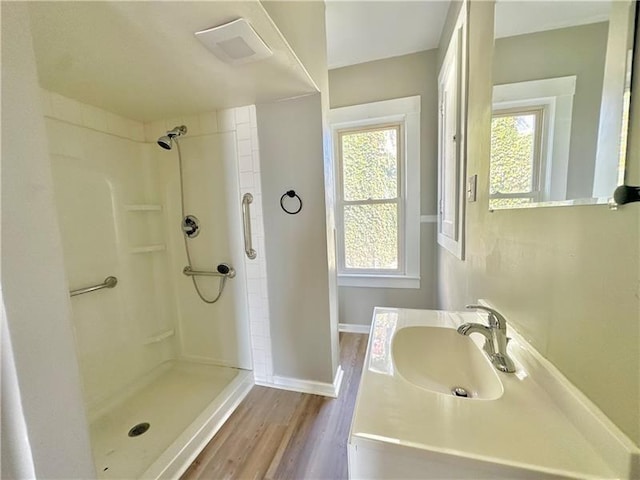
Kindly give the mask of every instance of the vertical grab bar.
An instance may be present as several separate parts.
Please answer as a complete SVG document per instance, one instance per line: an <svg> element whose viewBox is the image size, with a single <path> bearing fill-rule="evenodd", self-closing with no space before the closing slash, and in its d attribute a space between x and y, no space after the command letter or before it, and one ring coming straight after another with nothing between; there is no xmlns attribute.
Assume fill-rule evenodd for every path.
<svg viewBox="0 0 640 480"><path fill-rule="evenodd" d="M244 236L244 246L246 255L250 259L256 259L257 253L252 247L251 227L250 210L249 206L253 201L253 196L249 193L244 193L242 200L243 226Z"/></svg>

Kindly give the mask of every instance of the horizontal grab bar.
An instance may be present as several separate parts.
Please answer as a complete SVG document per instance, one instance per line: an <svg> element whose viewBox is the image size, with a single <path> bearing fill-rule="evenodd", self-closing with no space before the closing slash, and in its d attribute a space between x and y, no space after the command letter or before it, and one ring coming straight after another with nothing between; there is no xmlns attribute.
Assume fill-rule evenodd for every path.
<svg viewBox="0 0 640 480"><path fill-rule="evenodd" d="M96 285L79 289L73 290L69 293L71 297L91 292L105 288L114 288L117 284L118 281L116 277L112 276L108 276L103 283Z"/></svg>
<svg viewBox="0 0 640 480"><path fill-rule="evenodd" d="M200 271L192 270L192 268L186 265L183 270L183 274L187 276L206 276L223 277L234 278L236 273L234 268L229 268L228 273L221 273L217 271Z"/></svg>

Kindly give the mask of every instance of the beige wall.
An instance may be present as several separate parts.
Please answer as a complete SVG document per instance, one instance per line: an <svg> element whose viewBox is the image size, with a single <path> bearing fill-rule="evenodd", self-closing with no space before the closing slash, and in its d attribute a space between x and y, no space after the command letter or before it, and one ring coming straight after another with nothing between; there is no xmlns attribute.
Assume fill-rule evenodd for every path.
<svg viewBox="0 0 640 480"><path fill-rule="evenodd" d="M436 162L437 144L437 50L432 50L330 70L329 75L331 108L335 108L416 95L421 95L421 215L436 215L437 167ZM435 272L436 234L435 223L422 223L421 228L421 289L339 287L339 317L341 323L356 324L370 324L373 306L392 306L412 308L434 308L436 300L436 277Z"/></svg>
<svg viewBox="0 0 640 480"><path fill-rule="evenodd" d="M322 150L322 120L319 94L311 96L256 106L259 139L266 255L268 270L269 307L274 375L303 380L332 383L337 366L333 364L329 292L327 280L327 255ZM303 208L298 215L289 215L280 208L280 196L293 188L303 201Z"/></svg>
<svg viewBox="0 0 640 480"><path fill-rule="evenodd" d="M467 303L484 298L495 304L524 335L634 441L640 444L640 302L639 298L640 244L640 209L632 204L613 212L605 206L560 207L488 212L489 133L490 129L493 3L489 2L470 2L469 59L468 175L478 173L478 202L467 204L467 258L463 263L440 247L439 255L440 308L459 309ZM629 169L637 178L640 150L635 148ZM637 121L633 128L634 143L640 136L640 125ZM640 102L636 100L634 110L640 119Z"/></svg>
<svg viewBox="0 0 640 480"><path fill-rule="evenodd" d="M321 92L317 103L319 124L311 111L303 108L305 115L312 119L310 123L319 129L320 143L317 147L311 133L305 129L306 139L300 142L299 160L291 171L279 170L272 173L286 177L293 173L303 175L299 168L317 172L319 176L305 183L311 187L314 196L322 191L324 208L322 212L316 210L310 224L313 231L320 224L324 229L324 239L315 238L314 247L322 244L324 265L316 263L318 258L310 259L308 264L303 261L301 265L315 264L315 275L320 287L314 300L328 303L325 310L324 306L318 311L327 316L322 320L316 317L316 329L327 328L327 344L313 346L316 355L329 355L331 364L330 370L335 373L339 363L337 289L335 273L335 245L333 241L333 218L330 206L333 180L327 166L330 162L331 140L326 122L326 114L329 108L329 83L327 71L327 46L325 22L325 5L323 1L283 1L261 0L262 5L296 54ZM277 359L278 352L274 351L274 375L290 376L310 380L327 381L323 357L319 371L324 380L308 376L312 372L306 367L297 367L296 362L307 364L307 360L283 354ZM292 334L287 328L287 320L272 318L271 324L274 349L279 341L275 338L280 337L280 344ZM272 105L256 106L264 118L279 114L302 106L294 102L286 102L282 108ZM293 129L298 128L287 119L279 133L272 129L269 133L279 138L288 126ZM318 148L319 156L305 154L305 148ZM306 337L313 329L303 333L305 339L301 344L314 339ZM294 159L282 159L281 168ZM269 229L265 210L265 236ZM269 278L277 265L269 268ZM269 265L274 263L268 259ZM262 133L260 139L262 145Z"/></svg>
<svg viewBox="0 0 640 480"><path fill-rule="evenodd" d="M493 67L493 84L497 85L573 75L577 76L576 89L573 103L567 189L567 198L590 198L592 194L600 109L608 31L608 22L599 23L503 38L496 40Z"/></svg>
<svg viewBox="0 0 640 480"><path fill-rule="evenodd" d="M26 3L6 3L2 4L2 268L2 292L7 322L3 326L3 365L6 359L7 340L11 343L15 369L10 398L4 390L8 386L3 375L2 389L2 449L11 451L11 456L2 458L2 474L23 474L31 469L37 478L96 478L90 449L88 430L80 386L80 376L75 350L70 308L59 229L55 208L51 169ZM3 402L7 398L16 399L20 395L21 408L9 412ZM28 437L13 438L5 435L25 434L22 423ZM31 450L23 447L27 441ZM4 338L5 331L11 339Z"/></svg>

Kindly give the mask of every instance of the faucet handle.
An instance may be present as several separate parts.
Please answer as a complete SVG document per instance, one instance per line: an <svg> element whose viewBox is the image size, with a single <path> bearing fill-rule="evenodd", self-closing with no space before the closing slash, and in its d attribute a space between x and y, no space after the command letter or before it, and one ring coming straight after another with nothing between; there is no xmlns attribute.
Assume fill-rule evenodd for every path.
<svg viewBox="0 0 640 480"><path fill-rule="evenodd" d="M488 313L488 317L489 323L491 327L496 327L502 330L506 330L506 319L496 310L492 308L481 305L474 304L470 304L465 306L465 308L469 309L486 311Z"/></svg>

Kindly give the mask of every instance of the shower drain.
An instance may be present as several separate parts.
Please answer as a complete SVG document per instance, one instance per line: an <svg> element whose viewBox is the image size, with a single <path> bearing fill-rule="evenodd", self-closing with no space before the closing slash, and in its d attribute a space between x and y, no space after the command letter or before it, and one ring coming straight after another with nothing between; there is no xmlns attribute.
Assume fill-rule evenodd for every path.
<svg viewBox="0 0 640 480"><path fill-rule="evenodd" d="M130 437L136 437L141 435L145 433L150 428L150 424L146 422L142 423L140 423L136 425L129 430L128 435Z"/></svg>

